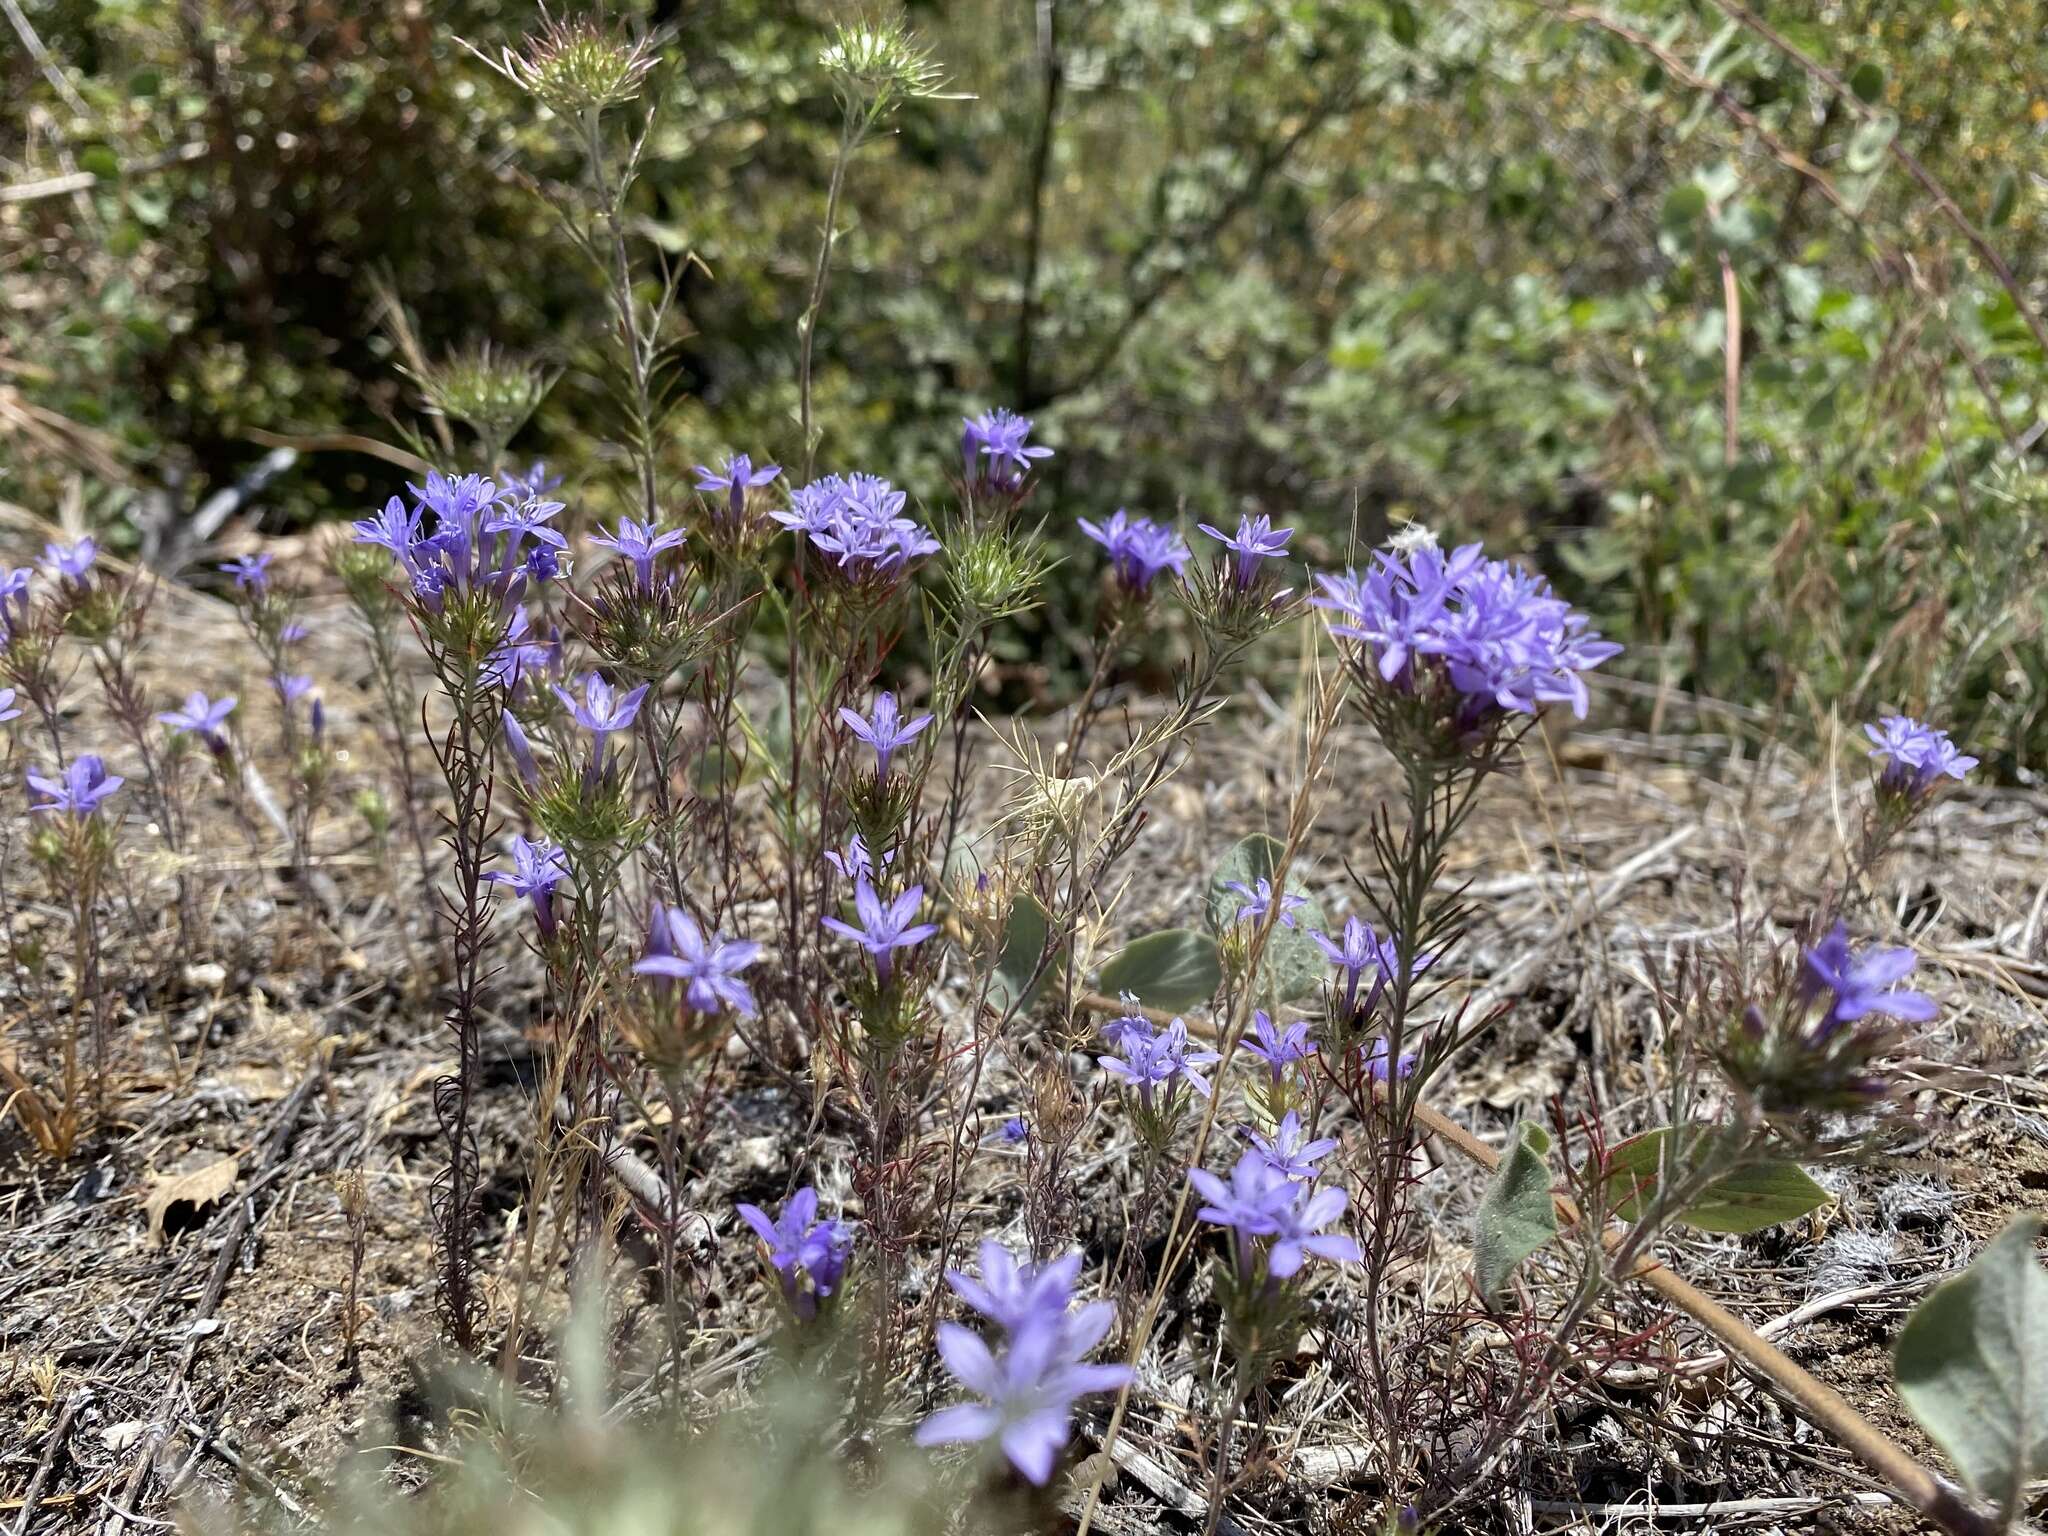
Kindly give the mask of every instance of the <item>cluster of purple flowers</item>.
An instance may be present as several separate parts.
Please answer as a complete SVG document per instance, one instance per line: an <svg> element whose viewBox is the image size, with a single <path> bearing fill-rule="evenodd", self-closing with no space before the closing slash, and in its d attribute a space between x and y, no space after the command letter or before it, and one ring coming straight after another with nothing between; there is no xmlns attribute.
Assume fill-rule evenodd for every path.
<svg viewBox="0 0 2048 1536"><path fill-rule="evenodd" d="M1878 778L1878 792L1911 805L1922 801L1943 777L1961 782L1980 760L1960 752L1946 732L1905 716L1888 716L1863 728L1873 745L1871 756L1883 765Z"/></svg>
<svg viewBox="0 0 2048 1536"><path fill-rule="evenodd" d="M813 547L830 558L849 579L891 581L901 575L912 561L936 552L941 545L920 523L902 513L907 496L882 477L857 473L850 476L829 475L793 492L791 510L771 513L777 522L807 538Z"/></svg>
<svg viewBox="0 0 2048 1536"><path fill-rule="evenodd" d="M564 574L565 537L549 525L563 505L523 488L530 483L544 483L537 465L535 476L515 489L474 474L455 478L430 471L424 486L407 485L415 504L409 509L399 497L391 497L381 513L353 524L355 542L386 548L399 561L418 604L429 615L440 616L450 600L487 596L499 620L507 618L526 590ZM423 518L432 512L432 532L422 532Z"/></svg>
<svg viewBox="0 0 2048 1536"><path fill-rule="evenodd" d="M1020 1262L997 1242L981 1243L979 1279L949 1269L947 1283L969 1307L995 1324L1002 1334L1000 1355L972 1330L953 1321L940 1324L937 1343L943 1363L958 1382L983 1401L956 1405L936 1412L919 1426L914 1437L919 1446L994 1441L1013 1468L1034 1486L1045 1486L1070 1437L1073 1405L1080 1396L1120 1389L1133 1379L1128 1366L1089 1363L1085 1359L1106 1334L1115 1314L1111 1303L1097 1302L1072 1310L1073 1290L1081 1272L1082 1254L1075 1252L1042 1264Z"/></svg>
<svg viewBox="0 0 2048 1536"><path fill-rule="evenodd" d="M1427 545L1378 552L1368 571L1316 576L1321 592L1312 602L1332 613L1331 632L1359 643L1369 675L1398 694L1427 693L1430 673L1440 673L1463 701L1460 725L1470 728L1495 711L1533 716L1547 703L1564 702L1582 719L1590 702L1583 674L1620 652L1619 645L1601 640L1585 617L1556 595L1545 578L1483 555L1479 544L1463 546L1448 556Z"/></svg>
<svg viewBox="0 0 2048 1536"><path fill-rule="evenodd" d="M1238 1275L1245 1281L1253 1279L1258 1255L1263 1252L1266 1274L1275 1281L1292 1278L1311 1255L1337 1262L1357 1262L1363 1257L1357 1243L1348 1236L1322 1231L1345 1213L1349 1199L1340 1187L1319 1188L1295 1175L1293 1168L1314 1163L1331 1148L1312 1152L1320 1143L1299 1144L1299 1121L1292 1132L1295 1142L1277 1165L1271 1143L1246 1150L1232 1169L1228 1182L1201 1168L1189 1169L1189 1181L1207 1203L1198 1209L1199 1219L1231 1230Z"/></svg>
<svg viewBox="0 0 2048 1536"><path fill-rule="evenodd" d="M1206 1099L1211 1093L1211 1086L1200 1070L1220 1059L1218 1052L1191 1048L1186 1023L1177 1017L1163 1031L1155 1031L1149 1021L1135 1013L1113 1021L1102 1031L1118 1054L1097 1057L1099 1067L1130 1085L1137 1092L1141 1106L1148 1112L1157 1109L1157 1096L1163 1092L1170 1096L1183 1086Z"/></svg>
<svg viewBox="0 0 2048 1536"><path fill-rule="evenodd" d="M714 1015L729 1011L747 1019L759 1013L754 996L740 973L756 962L764 952L761 943L747 940L730 940L706 934L695 919L680 907L657 904L652 917L646 951L633 968L634 972L684 984L686 1005L700 1013Z"/></svg>
<svg viewBox="0 0 2048 1536"><path fill-rule="evenodd" d="M804 1186L791 1195L778 1216L772 1219L759 1206L740 1202L735 1209L769 1249L768 1259L779 1278L785 1298L800 1320L815 1318L819 1300L831 1297L839 1287L853 1245L854 1225L844 1220L817 1220L818 1197L814 1187Z"/></svg>
<svg viewBox="0 0 2048 1536"><path fill-rule="evenodd" d="M1020 488L1034 461L1052 457L1053 449L1028 443L1033 421L1001 407L963 421L962 452L965 478L970 485L979 484L1010 492Z"/></svg>
<svg viewBox="0 0 2048 1536"><path fill-rule="evenodd" d="M1106 550L1119 587L1124 594L1137 600L1147 597L1156 578L1168 571L1180 578L1193 553L1177 532L1144 516L1131 517L1120 507L1106 523L1099 525L1083 517L1076 520L1081 532Z"/></svg>
<svg viewBox="0 0 2048 1536"><path fill-rule="evenodd" d="M1800 952L1795 973L1776 999L1746 1004L1724 1034L1717 1054L1727 1075L1769 1111L1805 1114L1827 1110L1859 1111L1886 1096L1891 1086L1874 1063L1897 1039L1896 1025L1926 1023L1939 1011L1932 997L1902 985L1918 966L1914 951L1901 947L1854 951L1845 925L1838 921L1817 941Z"/></svg>

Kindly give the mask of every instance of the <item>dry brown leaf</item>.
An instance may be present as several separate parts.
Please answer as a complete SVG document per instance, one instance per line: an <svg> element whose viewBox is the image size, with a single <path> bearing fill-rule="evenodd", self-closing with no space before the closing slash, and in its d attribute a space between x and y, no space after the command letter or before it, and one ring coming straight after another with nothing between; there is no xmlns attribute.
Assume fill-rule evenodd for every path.
<svg viewBox="0 0 2048 1536"><path fill-rule="evenodd" d="M158 1248L164 1243L163 1223L170 1206L182 1203L204 1208L233 1190L239 1171L239 1159L229 1156L197 1168L172 1174L151 1174L142 1205L148 1218L147 1244Z"/></svg>

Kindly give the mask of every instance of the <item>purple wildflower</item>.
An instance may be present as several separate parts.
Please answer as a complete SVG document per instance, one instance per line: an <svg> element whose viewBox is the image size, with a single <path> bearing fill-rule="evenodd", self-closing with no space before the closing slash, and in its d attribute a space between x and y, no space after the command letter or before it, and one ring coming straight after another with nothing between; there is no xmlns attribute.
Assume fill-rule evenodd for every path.
<svg viewBox="0 0 2048 1536"><path fill-rule="evenodd" d="M1933 1000L1921 992L1896 987L1917 967L1917 957L1910 948L1879 949L1858 958L1851 949L1845 924L1838 922L1831 931L1802 955L1800 984L1803 994L1816 1001L1824 991L1833 995L1814 1032L1823 1041L1841 1025L1875 1014L1910 1023L1926 1022L1938 1012Z"/></svg>
<svg viewBox="0 0 2048 1536"><path fill-rule="evenodd" d="M12 688L0 688L0 724L19 718L24 711L16 704L16 690Z"/></svg>
<svg viewBox="0 0 2048 1536"><path fill-rule="evenodd" d="M1358 641L1366 669L1388 688L1403 694L1419 693L1438 675L1464 700L1462 725L1477 725L1492 711L1533 715L1549 702L1567 702L1580 719L1588 712L1589 696L1583 674L1620 652L1618 645L1600 640L1587 619L1555 594L1544 578L1482 555L1479 545L1466 545L1447 557L1431 545L1419 544L1404 551L1380 551L1369 571L1317 576L1322 592L1312 603L1333 613L1332 634Z"/></svg>
<svg viewBox="0 0 2048 1536"><path fill-rule="evenodd" d="M1388 1059L1391 1048L1385 1038L1377 1037L1368 1045L1361 1048L1365 1074L1372 1081L1384 1084L1389 1081ZM1403 1050L1395 1064L1394 1076L1404 1080L1412 1076L1418 1066L1419 1054L1416 1050Z"/></svg>
<svg viewBox="0 0 2048 1536"><path fill-rule="evenodd" d="M552 899L557 886L570 877L571 871L562 850L549 841L531 841L515 833L511 840L512 871L487 871L482 878L489 882L504 885L517 896L531 901L542 939L551 938L557 928Z"/></svg>
<svg viewBox="0 0 2048 1536"><path fill-rule="evenodd" d="M871 879L878 869L886 869L895 862L895 851L886 851L877 863L858 831L852 833L845 850L828 850L822 857L843 878L857 880L865 878Z"/></svg>
<svg viewBox="0 0 2048 1536"><path fill-rule="evenodd" d="M371 518L356 520L352 525L353 541L383 548L402 561L407 559L418 538L419 514L417 509L408 510L401 498L393 496L388 499L382 512Z"/></svg>
<svg viewBox="0 0 2048 1536"><path fill-rule="evenodd" d="M539 771L526 732L509 709L503 712L503 729L506 745L520 779L528 791L537 792L540 787Z"/></svg>
<svg viewBox="0 0 2048 1536"><path fill-rule="evenodd" d="M203 692L195 690L189 694L180 709L158 714L156 720L174 732L188 732L201 738L209 748L218 749L223 743L222 729L228 716L237 706L237 698L229 696L211 702Z"/></svg>
<svg viewBox="0 0 2048 1536"><path fill-rule="evenodd" d="M1145 1110L1153 1110L1156 1090L1172 1091L1181 1082L1204 1098L1211 1096L1211 1086L1198 1070L1221 1059L1218 1052L1191 1048L1185 1021L1176 1018L1160 1033L1147 1036L1133 1029L1122 1030L1116 1045L1120 1055L1097 1057L1099 1067L1135 1087Z"/></svg>
<svg viewBox="0 0 2048 1536"><path fill-rule="evenodd" d="M1258 577L1263 560L1284 557L1293 531L1289 528L1273 529L1269 516L1262 514L1257 517L1243 516L1235 536L1227 535L1212 525L1199 524L1200 531L1221 542L1235 557L1232 570L1232 586L1238 593L1248 592Z"/></svg>
<svg viewBox="0 0 2048 1536"><path fill-rule="evenodd" d="M1176 532L1145 517L1130 518L1121 507L1101 526L1085 518L1077 518L1077 524L1084 535L1103 546L1108 555L1119 586L1125 594L1138 599L1147 596L1155 579L1166 570L1179 577L1193 553Z"/></svg>
<svg viewBox="0 0 2048 1536"><path fill-rule="evenodd" d="M1948 733L1905 716L1889 716L1863 728L1873 745L1872 757L1884 765L1879 778L1879 791L1911 800L1922 799L1942 776L1961 781L1980 760L1959 752Z"/></svg>
<svg viewBox="0 0 2048 1536"><path fill-rule="evenodd" d="M1083 1255L1077 1250L1043 1263L1020 1262L1007 1248L989 1238L979 1244L980 1275L978 1279L955 1269L944 1272L948 1285L970 1308L1014 1335L1030 1327L1064 1322L1083 1263Z"/></svg>
<svg viewBox="0 0 2048 1536"><path fill-rule="evenodd" d="M271 553L261 552L241 556L217 566L222 573L231 575L236 589L262 595L268 588L268 568L273 558Z"/></svg>
<svg viewBox="0 0 2048 1536"><path fill-rule="evenodd" d="M101 803L119 789L125 781L122 776L108 774L102 758L94 754L81 754L52 778L30 771L26 776L29 787L47 799L32 806L33 811L91 816L96 813Z"/></svg>
<svg viewBox="0 0 2048 1536"><path fill-rule="evenodd" d="M853 580L894 581L914 559L936 552L941 546L918 522L901 514L907 497L884 478L856 473L849 477L830 475L792 493L791 511L770 513L777 522L806 537L814 548L831 557L839 570Z"/></svg>
<svg viewBox="0 0 2048 1536"><path fill-rule="evenodd" d="M616 534L600 532L591 536L591 543L614 550L633 565L641 592L650 594L654 589L653 570L656 557L663 552L683 545L688 535L681 529L661 531L658 522L644 525L629 517L621 516Z"/></svg>
<svg viewBox="0 0 2048 1536"><path fill-rule="evenodd" d="M658 976L684 982L687 1005L699 1013L714 1014L730 1011L748 1019L759 1013L754 997L739 973L759 959L764 948L757 942L707 936L692 916L680 907L657 905L654 925L661 929L661 940L632 967L636 974Z"/></svg>
<svg viewBox="0 0 2048 1536"><path fill-rule="evenodd" d="M999 1138L1003 1144L1013 1146L1026 1140L1029 1134L1028 1124L1022 1116L1012 1116L1004 1122L998 1133Z"/></svg>
<svg viewBox="0 0 2048 1536"><path fill-rule="evenodd" d="M1308 1140L1298 1114L1289 1110L1270 1139L1253 1130L1246 1133L1250 1141L1272 1169L1297 1182L1313 1180L1318 1172L1318 1163L1339 1145L1335 1139Z"/></svg>
<svg viewBox="0 0 2048 1536"><path fill-rule="evenodd" d="M1324 934L1311 932L1310 936L1344 978L1343 1011L1347 1017L1359 1013L1358 993L1360 981L1368 970L1376 974L1363 1006L1368 1012L1400 971L1399 944L1396 935L1379 936L1371 926L1354 915L1347 917L1340 939L1334 940ZM1411 976L1420 976L1436 961L1436 954L1421 953L1414 958Z"/></svg>
<svg viewBox="0 0 2048 1536"><path fill-rule="evenodd" d="M737 526L744 516L748 491L769 485L781 474L780 466L770 464L756 471L748 454L738 453L727 456L722 470L715 471L702 464L695 466L699 477L695 488L708 494L722 490L727 492L725 521L728 526Z"/></svg>
<svg viewBox="0 0 2048 1536"><path fill-rule="evenodd" d="M1273 1166L1263 1151L1246 1150L1232 1170L1228 1183L1202 1168L1189 1169L1189 1181L1208 1203L1198 1209L1199 1219L1231 1229L1240 1275L1251 1276L1253 1244L1259 1239L1271 1239L1265 1254L1268 1276L1285 1280L1297 1273L1309 1255L1340 1262L1356 1262L1363 1256L1356 1242L1349 1237L1320 1231L1344 1213L1349 1201L1344 1191L1333 1187L1318 1189L1297 1181Z"/></svg>
<svg viewBox="0 0 2048 1536"><path fill-rule="evenodd" d="M928 713L905 722L900 718L898 701L893 693L884 691L876 694L869 716L865 718L846 707L839 708L839 718L851 733L871 746L877 754L877 777L886 778L893 754L931 724L934 717Z"/></svg>
<svg viewBox="0 0 2048 1536"><path fill-rule="evenodd" d="M62 580L78 583L86 581L96 561L98 550L96 540L90 536L85 536L68 546L46 541L44 553L44 570Z"/></svg>
<svg viewBox="0 0 2048 1536"><path fill-rule="evenodd" d="M1303 1020L1282 1028L1276 1025L1266 1010L1255 1010L1252 1023L1253 1037L1242 1041L1242 1049L1265 1061L1274 1081L1279 1082L1285 1074L1288 1066L1311 1055L1313 1050L1308 1037L1308 1024Z"/></svg>
<svg viewBox="0 0 2048 1536"><path fill-rule="evenodd" d="M520 497L540 500L563 483L563 476L559 474L549 475L545 461L536 459L524 475L513 472L506 473L505 478L508 489Z"/></svg>
<svg viewBox="0 0 2048 1536"><path fill-rule="evenodd" d="M893 951L923 942L938 931L937 924L914 922L922 905L924 893L921 885L911 887L891 901L884 902L868 879L862 878L856 882L855 905L860 924L858 928L830 915L822 919L823 926L863 947L873 957L878 979L886 986L891 976Z"/></svg>
<svg viewBox="0 0 2048 1536"><path fill-rule="evenodd" d="M1052 457L1053 449L1028 445L1033 421L1001 407L963 420L962 457L968 482L983 482L1005 489L1015 489L1036 460Z"/></svg>
<svg viewBox="0 0 2048 1536"><path fill-rule="evenodd" d="M555 686L553 691L570 711L577 724L597 737L600 745L608 735L630 729L650 686L643 683L622 694L615 694L611 685L594 671L585 678L584 697L580 700L563 687Z"/></svg>
<svg viewBox="0 0 2048 1536"><path fill-rule="evenodd" d="M1072 1289L1080 1271L1081 1255L1074 1252L1043 1264L1020 1264L1001 1246L985 1240L980 1249L982 1274L979 1281L951 1271L947 1282L975 1309L1003 1329L1003 1351L999 1356L971 1330L952 1321L940 1325L937 1344L949 1373L984 1402L959 1404L936 1412L918 1427L914 1439L921 1446L993 1440L1018 1473L1036 1486L1044 1486L1070 1436L1073 1403L1079 1396L1118 1389L1132 1380L1130 1368L1119 1364L1087 1364L1084 1357L1101 1342L1115 1316L1112 1304L1099 1301L1071 1311Z"/></svg>
<svg viewBox="0 0 2048 1536"><path fill-rule="evenodd" d="M814 1188L806 1185L791 1195L778 1216L772 1220L760 1207L743 1202L735 1206L738 1213L769 1248L769 1262L779 1275L785 1296L799 1316L807 1320L816 1315L817 1300L830 1297L839 1286L853 1242L852 1224L842 1220L817 1220L818 1197Z"/></svg>
<svg viewBox="0 0 2048 1536"><path fill-rule="evenodd" d="M1257 922L1263 919L1272 906L1274 895L1270 879L1258 878L1255 887L1240 881L1227 882L1225 888L1239 894L1245 900L1234 916L1233 922ZM1297 926L1292 914L1306 903L1306 895L1288 891L1280 897L1281 908L1278 920L1280 925L1291 929Z"/></svg>
<svg viewBox="0 0 2048 1536"><path fill-rule="evenodd" d="M314 686L314 679L308 675L289 675L279 674L272 677L271 682L283 705L288 709L312 690Z"/></svg>

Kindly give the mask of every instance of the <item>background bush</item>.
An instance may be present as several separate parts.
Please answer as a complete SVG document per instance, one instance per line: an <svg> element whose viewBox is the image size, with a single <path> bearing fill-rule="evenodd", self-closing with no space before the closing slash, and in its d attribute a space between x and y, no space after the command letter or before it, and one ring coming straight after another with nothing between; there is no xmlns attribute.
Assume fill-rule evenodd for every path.
<svg viewBox="0 0 2048 1536"><path fill-rule="evenodd" d="M1838 91L1715 4L1663 1L1574 11L1524 3L962 0L908 10L967 101L920 101L854 166L818 365L823 467L866 467L938 498L952 420L991 403L1019 407L1058 450L1040 505L1065 519L1127 506L1220 519L1247 508L1289 512L1327 550L1405 516L1523 546L1622 639L1644 681L1688 686L1811 728L1824 698L1852 716L1894 706L1938 713L2011 776L2044 748L2042 352L2020 306L1888 145L1908 150L2004 257L2038 313L2048 91L2037 65L2048 5L1776 4L1760 18L1847 84ZM602 303L524 167L574 175L558 132L455 40L492 52L536 19L526 4L353 5L222 0L20 0L49 68L9 28L0 119L8 303L0 314L0 494L48 516L75 482L98 523L181 516L262 458L251 432L395 434L385 422L409 394L378 293L400 291L429 353L491 340L564 372L517 447L569 470L581 512L602 516L622 471L584 449L610 408L592 358L556 350ZM814 62L829 7L736 1L636 8L664 59L637 216L683 270L668 459L678 489L692 464L728 447L796 458L794 353L838 115ZM400 472L354 452L309 452L260 501L266 528L362 511ZM1731 456L1723 401L1729 287L1740 314L1740 409ZM1014 635L1011 656L1029 687L1058 686L1035 635ZM87 191L23 197L27 185L77 170L99 177ZM1773 141L1829 177L1843 207L1773 155Z"/></svg>

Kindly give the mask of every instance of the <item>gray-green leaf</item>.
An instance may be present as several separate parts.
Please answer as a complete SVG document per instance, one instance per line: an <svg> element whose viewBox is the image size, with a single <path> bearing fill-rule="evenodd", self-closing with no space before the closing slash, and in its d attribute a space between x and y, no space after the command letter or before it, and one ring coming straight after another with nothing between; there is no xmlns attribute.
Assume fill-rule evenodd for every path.
<svg viewBox="0 0 2048 1536"><path fill-rule="evenodd" d="M1005 932L1004 947L988 986L988 1005L1006 1013L1014 1006L1027 1008L1059 965L1049 963L1034 981L1033 975L1045 950L1050 926L1049 915L1033 895L1021 892L1014 897Z"/></svg>
<svg viewBox="0 0 2048 1536"><path fill-rule="evenodd" d="M2027 1483L2048 1473L2048 1272L2035 1257L2034 1246L2043 1218L2027 1214L2014 1220L1983 1248L1965 1272L1935 1288L1915 1310L1898 1338L1894 1358L1896 1382L1907 1408L1954 1462L1965 1483L1976 1493L1997 1503L2009 1521L2017 1514Z"/></svg>
<svg viewBox="0 0 2048 1536"><path fill-rule="evenodd" d="M1538 1122L1522 1122L1517 1126L1511 1150L1496 1171L1478 1209L1475 1251L1475 1276L1482 1299L1490 1305L1525 1259L1545 1245L1558 1231L1547 1159L1553 1141L1548 1131Z"/></svg>
<svg viewBox="0 0 2048 1536"><path fill-rule="evenodd" d="M1742 1162L1715 1180L1675 1218L1701 1231L1743 1235L1792 1220L1826 1203L1831 1197L1795 1163L1776 1160ZM1608 1196L1616 1214L1625 1220L1636 1221L1650 1204L1665 1173L1672 1131L1668 1127L1633 1138L1612 1150L1607 1164ZM1691 1128L1685 1144L1687 1161L1698 1167L1699 1160L1720 1155L1731 1145L1723 1139L1725 1133Z"/></svg>
<svg viewBox="0 0 2048 1536"><path fill-rule="evenodd" d="M1221 983L1221 967L1217 944L1207 935L1186 929L1173 929L1149 934L1133 941L1101 967L1098 979L1100 990L1113 995L1129 992L1150 1006L1171 1010L1189 1009L1210 1000Z"/></svg>

